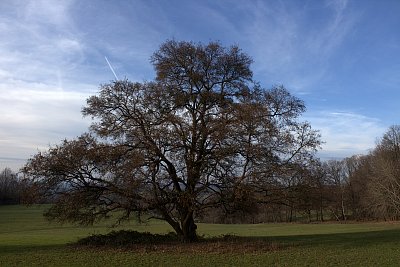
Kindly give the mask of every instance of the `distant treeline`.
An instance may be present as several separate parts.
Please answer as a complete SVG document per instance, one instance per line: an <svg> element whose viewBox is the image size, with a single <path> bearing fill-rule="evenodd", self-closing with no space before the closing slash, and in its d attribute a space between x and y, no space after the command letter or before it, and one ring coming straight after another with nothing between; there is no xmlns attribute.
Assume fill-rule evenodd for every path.
<svg viewBox="0 0 400 267"><path fill-rule="evenodd" d="M217 223L240 223L314 221L336 220L340 221L377 219L384 220L400 220L400 125L390 127L379 141L374 149L367 155L357 155L340 160L333 160L322 162L317 159L301 170L293 174L275 178L269 187L257 192L242 187L237 193L241 197L234 197L240 201L228 202L221 208L204 209L203 214L197 214L201 221ZM17 204L22 202L26 181L20 178L7 167L0 174L0 204Z"/></svg>
<svg viewBox="0 0 400 267"><path fill-rule="evenodd" d="M240 204L247 207L239 212L233 213L226 213L223 209L207 211L207 221L215 222L230 223L244 222L248 223L257 222L273 222L316 221L335 220L339 221L354 220L400 220L400 125L390 127L378 142L375 148L367 155L356 155L340 160L332 160L323 162L316 160L304 170L291 176L282 176L278 183L271 184L270 189L256 195L244 195ZM208 216L211 212L215 216Z"/></svg>
<svg viewBox="0 0 400 267"><path fill-rule="evenodd" d="M21 200L22 192L22 184L21 180L17 177L17 174L13 172L10 168L6 168L0 172L0 205L9 204L20 204L22 199Z"/></svg>

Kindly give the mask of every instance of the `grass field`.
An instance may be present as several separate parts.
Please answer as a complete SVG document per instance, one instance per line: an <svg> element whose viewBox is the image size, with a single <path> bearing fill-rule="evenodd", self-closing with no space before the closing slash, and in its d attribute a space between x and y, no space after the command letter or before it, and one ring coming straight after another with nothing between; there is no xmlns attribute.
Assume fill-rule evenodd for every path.
<svg viewBox="0 0 400 267"><path fill-rule="evenodd" d="M92 234L106 233L112 230L104 223L98 226L85 228L69 225L50 224L42 218L44 206L27 207L21 206L0 206L0 266L162 266L346 266L400 266L400 223L359 223L337 224L332 223L316 224L257 224L235 225L200 224L198 229L200 234L206 237L211 237L230 234L244 237L243 249L222 250L218 247L227 245L216 243L209 249L194 247L190 250L182 250L182 245L176 248L166 249L162 247L151 247L147 250L104 248L98 249L77 247L70 244L85 236ZM165 223L158 221L153 221L146 225L132 222L120 228L157 233L166 233L172 230ZM261 248L249 250L245 248L252 242ZM263 248L267 243L269 247Z"/></svg>

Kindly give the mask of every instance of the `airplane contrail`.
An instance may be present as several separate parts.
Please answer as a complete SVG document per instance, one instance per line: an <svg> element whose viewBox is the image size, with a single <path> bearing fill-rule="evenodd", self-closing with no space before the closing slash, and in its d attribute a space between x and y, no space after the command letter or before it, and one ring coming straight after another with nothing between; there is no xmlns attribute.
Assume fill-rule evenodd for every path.
<svg viewBox="0 0 400 267"><path fill-rule="evenodd" d="M119 80L119 79L110 63L105 55L105 59L108 64L108 65L110 69L114 75L117 81Z"/></svg>

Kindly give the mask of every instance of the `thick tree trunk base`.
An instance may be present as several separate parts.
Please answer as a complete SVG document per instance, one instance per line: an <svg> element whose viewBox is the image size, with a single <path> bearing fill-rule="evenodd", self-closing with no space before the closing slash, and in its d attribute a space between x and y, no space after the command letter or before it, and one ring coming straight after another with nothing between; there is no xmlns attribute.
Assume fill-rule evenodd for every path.
<svg viewBox="0 0 400 267"><path fill-rule="evenodd" d="M198 241L197 230L197 226L194 221L193 217L190 217L189 219L182 223L182 233L183 233L182 237L182 241L185 243L189 243L196 242Z"/></svg>

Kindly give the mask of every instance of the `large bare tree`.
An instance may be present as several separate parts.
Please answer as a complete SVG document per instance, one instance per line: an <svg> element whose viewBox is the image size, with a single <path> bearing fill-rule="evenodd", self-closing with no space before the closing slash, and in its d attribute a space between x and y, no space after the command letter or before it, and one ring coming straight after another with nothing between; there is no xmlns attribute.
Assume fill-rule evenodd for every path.
<svg viewBox="0 0 400 267"><path fill-rule="evenodd" d="M56 196L55 203L46 214L51 218L66 221L77 221L83 223L93 223L115 211L123 211L118 219L126 219L132 215L144 212L168 222L182 239L189 242L197 240L195 216L205 209L214 207L237 208L250 199L261 200L261 193L290 173L300 168L312 155L320 144L318 132L312 130L308 123L299 121L299 117L305 110L305 104L281 86L266 90L253 81L250 68L251 58L235 46L227 48L213 42L205 45L188 42L166 41L150 59L156 70L156 78L153 82L135 83L123 80L101 85L99 94L89 98L82 114L94 118L89 133L37 154L25 166L24 173L32 182L32 195Z"/></svg>

